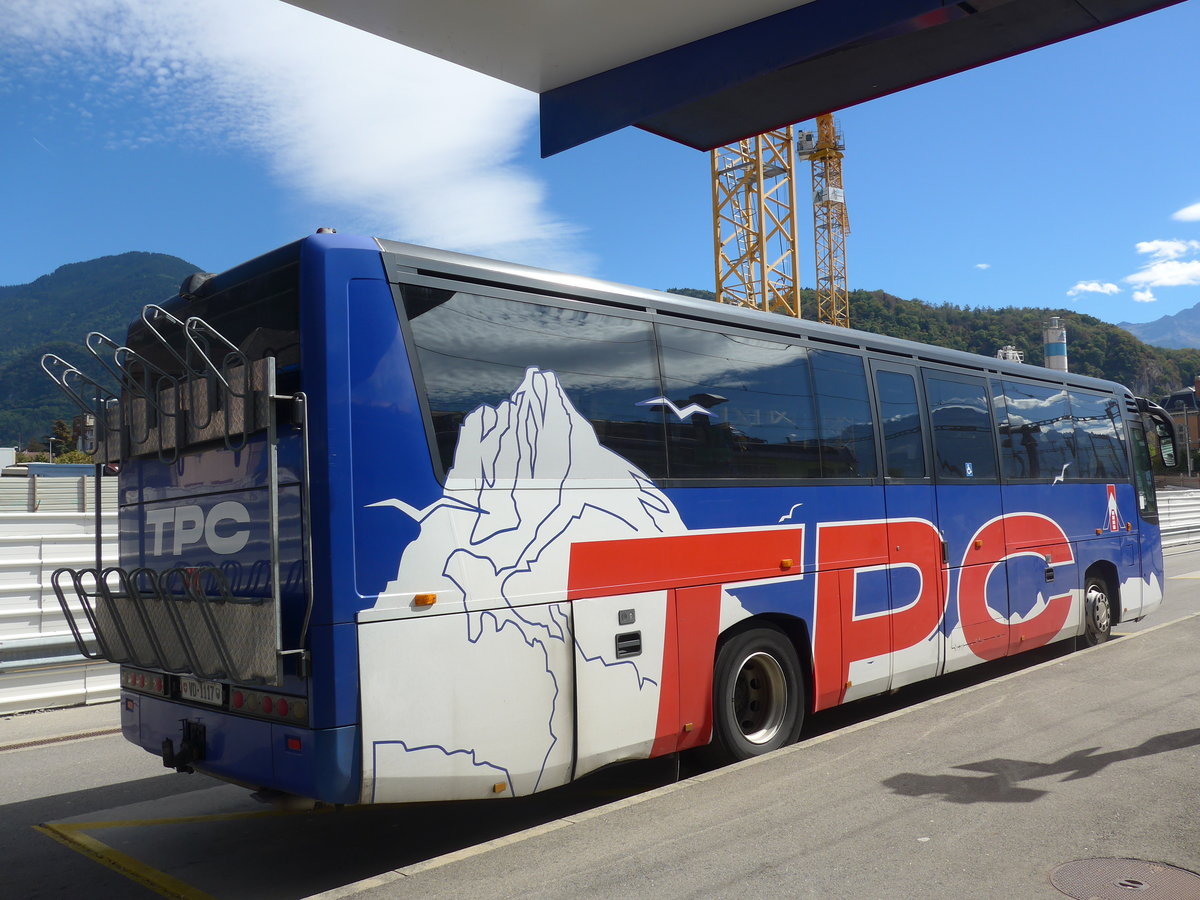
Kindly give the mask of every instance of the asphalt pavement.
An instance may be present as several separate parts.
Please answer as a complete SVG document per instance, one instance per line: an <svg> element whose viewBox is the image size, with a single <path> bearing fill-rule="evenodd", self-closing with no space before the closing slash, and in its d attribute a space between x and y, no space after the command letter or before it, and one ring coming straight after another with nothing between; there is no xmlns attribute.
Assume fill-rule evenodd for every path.
<svg viewBox="0 0 1200 900"><path fill-rule="evenodd" d="M319 895L331 898L672 898L680 897L939 898L1200 897L1200 850L1200 615L1191 615L809 740L756 760L712 771L620 802ZM1099 880L1074 895L1054 887L1080 872Z"/></svg>

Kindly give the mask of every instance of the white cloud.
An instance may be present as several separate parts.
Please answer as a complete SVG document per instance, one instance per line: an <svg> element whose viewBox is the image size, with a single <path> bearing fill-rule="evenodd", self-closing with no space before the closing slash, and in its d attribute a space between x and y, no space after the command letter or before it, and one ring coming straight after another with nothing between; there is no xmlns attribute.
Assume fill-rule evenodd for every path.
<svg viewBox="0 0 1200 900"><path fill-rule="evenodd" d="M987 263L979 263L975 264L975 268L982 270L986 270L991 268L991 264Z"/></svg>
<svg viewBox="0 0 1200 900"><path fill-rule="evenodd" d="M1086 282L1080 281L1074 287L1067 291L1067 295L1072 297L1077 296L1082 293L1097 293L1105 295L1112 295L1122 291L1118 285L1111 283L1100 283L1097 281Z"/></svg>
<svg viewBox="0 0 1200 900"><path fill-rule="evenodd" d="M1177 211L1172 215L1172 219L1178 221L1191 222L1200 221L1200 201Z"/></svg>
<svg viewBox="0 0 1200 900"><path fill-rule="evenodd" d="M1144 287L1164 287L1200 285L1200 260L1183 261L1171 259L1153 263L1124 279L1129 284Z"/></svg>
<svg viewBox="0 0 1200 900"><path fill-rule="evenodd" d="M1139 302L1152 302L1156 299L1150 288L1200 285L1200 241L1175 239L1167 240L1158 239L1136 243L1135 248L1138 253L1151 257L1140 270L1124 278L1124 282L1135 287L1134 299Z"/></svg>
<svg viewBox="0 0 1200 900"><path fill-rule="evenodd" d="M577 250L578 229L556 218L546 207L544 184L514 161L535 125L538 105L534 94L273 0L52 0L0 0L0 53L29 72L69 73L87 87L75 98L76 114L118 122L106 112L136 107L140 112L138 127L104 134L109 145L122 150L170 140L216 152L231 144L261 155L282 185L341 218L341 225L389 237L569 269L589 267Z"/></svg>
<svg viewBox="0 0 1200 900"><path fill-rule="evenodd" d="M1153 258L1161 260L1176 259L1192 251L1200 250L1200 241L1192 240L1155 240L1140 242L1135 245L1136 251L1140 254L1150 254Z"/></svg>

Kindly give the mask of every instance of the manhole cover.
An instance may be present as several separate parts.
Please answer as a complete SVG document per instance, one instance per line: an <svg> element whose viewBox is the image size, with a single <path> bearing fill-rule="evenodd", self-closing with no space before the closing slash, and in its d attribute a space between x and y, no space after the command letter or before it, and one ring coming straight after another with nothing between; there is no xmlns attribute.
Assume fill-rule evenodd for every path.
<svg viewBox="0 0 1200 900"><path fill-rule="evenodd" d="M1051 884L1061 892L1078 900L1200 900L1200 875L1174 866L1135 859L1100 858L1073 861L1056 867L1050 874Z"/></svg>

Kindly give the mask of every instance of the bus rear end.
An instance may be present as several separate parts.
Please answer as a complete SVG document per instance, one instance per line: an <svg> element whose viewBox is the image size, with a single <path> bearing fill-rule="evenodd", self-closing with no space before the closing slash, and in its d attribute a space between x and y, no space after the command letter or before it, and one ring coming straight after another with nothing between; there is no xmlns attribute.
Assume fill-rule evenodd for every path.
<svg viewBox="0 0 1200 900"><path fill-rule="evenodd" d="M314 610L310 517L311 452L300 333L303 247L300 241L217 276L192 276L174 299L144 308L122 344L97 334L88 335L87 349L120 385L116 391L56 358L47 368L68 393L98 415L98 459L119 465L119 567L58 572L54 584L85 654L121 663L121 726L126 738L162 758L164 765L182 771L200 771L255 789L299 795L333 803L355 802L359 797L358 727L353 703L337 702L336 669L353 650L339 654L328 601Z"/></svg>

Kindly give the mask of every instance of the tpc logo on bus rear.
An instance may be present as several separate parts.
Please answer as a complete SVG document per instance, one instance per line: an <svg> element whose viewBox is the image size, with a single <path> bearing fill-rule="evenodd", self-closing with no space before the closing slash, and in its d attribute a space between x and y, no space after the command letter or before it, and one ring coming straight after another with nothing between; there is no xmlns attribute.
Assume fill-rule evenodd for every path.
<svg viewBox="0 0 1200 900"><path fill-rule="evenodd" d="M224 501L214 505L206 513L203 507L196 505L185 505L146 510L146 527L152 538L151 555L160 557L166 552L178 557L185 550L203 542L213 554L230 555L240 552L250 540L250 513L244 505L235 501Z"/></svg>

